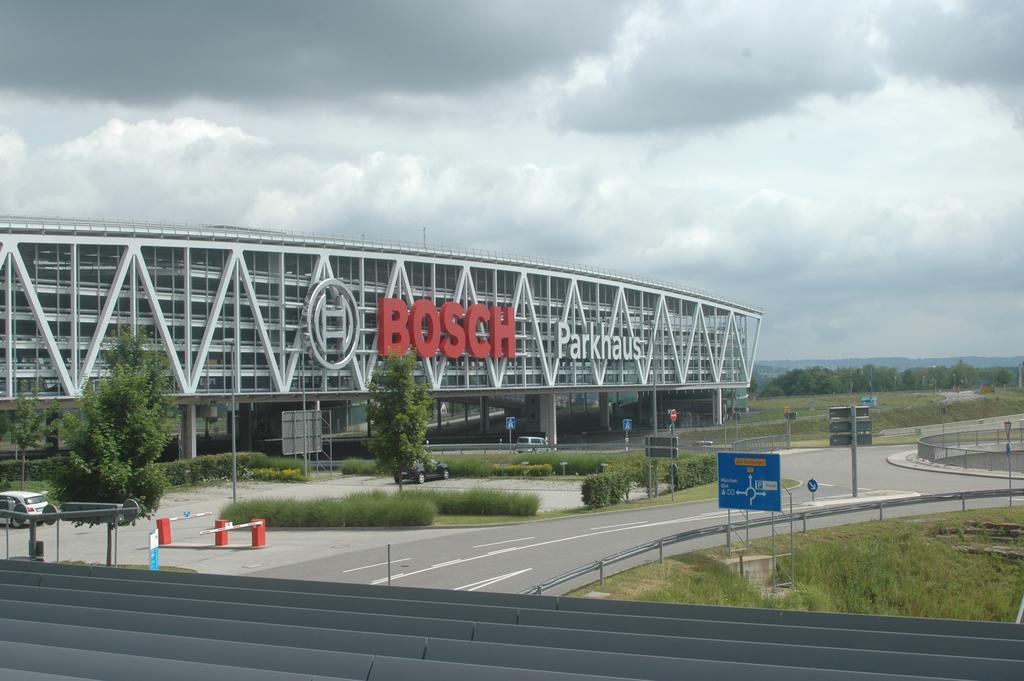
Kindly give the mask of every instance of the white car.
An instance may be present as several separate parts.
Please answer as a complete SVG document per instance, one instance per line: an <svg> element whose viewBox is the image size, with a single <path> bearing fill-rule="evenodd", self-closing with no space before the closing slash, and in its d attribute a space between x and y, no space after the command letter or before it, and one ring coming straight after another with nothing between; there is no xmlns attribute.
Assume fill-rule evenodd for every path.
<svg viewBox="0 0 1024 681"><path fill-rule="evenodd" d="M529 436L521 436L517 438L515 448L517 452L524 452L529 451L534 452L538 451L538 448L546 450L548 447L547 437Z"/></svg>
<svg viewBox="0 0 1024 681"><path fill-rule="evenodd" d="M14 510L19 504L25 507L25 513L33 515L42 515L44 509L48 503L47 492L33 492L12 490L0 493L0 510L9 506L10 510ZM3 518L4 522L9 523L11 527L20 527L26 524L25 521L11 518ZM8 505L3 502L10 502Z"/></svg>

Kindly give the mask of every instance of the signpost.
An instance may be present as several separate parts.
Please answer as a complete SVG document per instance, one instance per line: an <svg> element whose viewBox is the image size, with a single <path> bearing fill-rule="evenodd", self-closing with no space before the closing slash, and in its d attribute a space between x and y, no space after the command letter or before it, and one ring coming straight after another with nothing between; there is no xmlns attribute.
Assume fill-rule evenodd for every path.
<svg viewBox="0 0 1024 681"><path fill-rule="evenodd" d="M152 571L159 571L159 544L158 531L155 530L149 533L149 569Z"/></svg>
<svg viewBox="0 0 1024 681"><path fill-rule="evenodd" d="M829 447L840 446L851 446L852 496L856 498L858 494L857 469L857 444L872 445L872 425L868 406L850 406L848 407L829 407Z"/></svg>
<svg viewBox="0 0 1024 681"><path fill-rule="evenodd" d="M625 418L622 422L622 428L625 433L625 451L628 452L629 450L629 433L632 429L633 422L631 418Z"/></svg>
<svg viewBox="0 0 1024 681"><path fill-rule="evenodd" d="M1012 421L1005 421L1004 426L1007 440L1006 445L1006 449L1008 472L1009 505L1012 507L1012 453L1010 438L1011 438Z"/></svg>
<svg viewBox="0 0 1024 681"><path fill-rule="evenodd" d="M509 448L511 451L513 447L512 434L516 427L516 416L507 416L505 420L506 426L508 432Z"/></svg>
<svg viewBox="0 0 1024 681"><path fill-rule="evenodd" d="M655 489L652 471L653 463L653 459L658 458L666 458L672 460L676 459L678 454L678 437L673 435L668 437L660 436L647 436L645 444L645 449L648 466L648 492L650 497L653 488ZM674 479L672 489L670 492L674 501Z"/></svg>
<svg viewBox="0 0 1024 681"><path fill-rule="evenodd" d="M815 494L819 487L818 482L812 478L807 481L806 485L808 490L812 496L812 505L815 499Z"/></svg>
<svg viewBox="0 0 1024 681"><path fill-rule="evenodd" d="M718 452L718 492L719 508L728 509L727 530L727 548L731 545L732 526L731 521L731 509L741 510L745 513L746 544L749 548L749 511L771 511L772 543L772 562L773 584L776 580L777 558L775 542L775 513L782 511L781 496L782 487L780 453ZM793 556L792 521L792 496L790 495L791 550L789 555Z"/></svg>
<svg viewBox="0 0 1024 681"><path fill-rule="evenodd" d="M731 509L781 512L781 476L780 455L776 453L752 453L718 452L719 508Z"/></svg>

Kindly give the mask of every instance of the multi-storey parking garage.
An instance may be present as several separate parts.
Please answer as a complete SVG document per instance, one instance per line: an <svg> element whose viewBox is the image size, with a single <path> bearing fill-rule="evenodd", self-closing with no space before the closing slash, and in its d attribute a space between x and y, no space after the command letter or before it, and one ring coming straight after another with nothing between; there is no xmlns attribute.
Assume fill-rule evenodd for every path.
<svg viewBox="0 0 1024 681"><path fill-rule="evenodd" d="M758 309L703 292L651 280L522 257L219 226L194 227L109 221L0 217L0 321L4 329L0 362L0 400L12 401L20 391L38 389L40 396L74 400L88 383L104 375L102 342L123 326L145 330L167 353L183 418L184 452L194 452L196 409L224 402L233 394L244 404L296 402L298 397L342 403L362 400L379 358L388 352L414 352L419 358L419 374L439 399L462 401L502 397L521 400L525 424L556 439L556 396L566 393L597 393L604 424L608 423L607 394L703 391L720 422L723 391L748 386L762 314Z"/></svg>

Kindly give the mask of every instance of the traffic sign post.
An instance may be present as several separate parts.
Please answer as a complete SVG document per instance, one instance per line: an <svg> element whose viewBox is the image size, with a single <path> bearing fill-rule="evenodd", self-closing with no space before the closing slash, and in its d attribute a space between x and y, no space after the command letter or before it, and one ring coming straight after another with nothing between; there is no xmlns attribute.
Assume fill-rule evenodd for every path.
<svg viewBox="0 0 1024 681"><path fill-rule="evenodd" d="M818 482L812 478L807 481L807 490L811 493L812 497L812 505L815 500L815 494L819 487Z"/></svg>
<svg viewBox="0 0 1024 681"><path fill-rule="evenodd" d="M1007 442L1006 443L1006 449L1008 473L1009 507L1012 507L1013 496L1012 495L1012 451L1010 439L1011 439L1012 421L1005 421L1004 426L1006 433Z"/></svg>
<svg viewBox="0 0 1024 681"><path fill-rule="evenodd" d="M848 407L829 407L829 446L851 446L852 497L858 497L857 466L857 444L872 445L872 424L870 418L869 407L852 405Z"/></svg>
<svg viewBox="0 0 1024 681"><path fill-rule="evenodd" d="M507 416L505 420L506 424L506 428L508 432L509 443L509 447L510 451L513 449L512 434L516 427L516 417L512 416Z"/></svg>
<svg viewBox="0 0 1024 681"><path fill-rule="evenodd" d="M158 532L155 530L149 533L149 569L152 571L159 571L159 539Z"/></svg>
<svg viewBox="0 0 1024 681"><path fill-rule="evenodd" d="M625 451L628 452L629 450L629 433L632 429L633 422L631 418L625 418L622 422L622 427L625 434Z"/></svg>
<svg viewBox="0 0 1024 681"><path fill-rule="evenodd" d="M647 436L645 444L645 450L648 468L648 493L650 498L652 491L656 497L656 486L652 470L653 466L653 460L656 458L666 458L673 460L677 457L678 451L678 438L673 435L668 437L658 436ZM671 493L674 500L674 488Z"/></svg>

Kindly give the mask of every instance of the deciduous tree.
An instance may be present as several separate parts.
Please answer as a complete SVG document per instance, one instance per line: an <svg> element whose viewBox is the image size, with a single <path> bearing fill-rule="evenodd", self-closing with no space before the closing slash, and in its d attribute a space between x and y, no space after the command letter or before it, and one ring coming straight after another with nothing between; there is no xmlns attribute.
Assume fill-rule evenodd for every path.
<svg viewBox="0 0 1024 681"><path fill-rule="evenodd" d="M369 386L370 398L368 404L368 413L372 435L368 444L376 459L380 469L393 472L399 480L399 489L403 488L400 470L410 467L424 455L424 444L431 411L432 400L426 385L415 381L414 374L416 359L410 354L400 355L391 353L378 364Z"/></svg>
<svg viewBox="0 0 1024 681"><path fill-rule="evenodd" d="M111 373L83 391L79 413L69 413L64 420L64 436L71 451L67 465L60 469L53 482L60 499L77 501L121 502L131 497L138 501L143 515L149 516L156 510L166 485L166 478L154 464L172 437L174 426L174 414L168 361L164 353L151 347L146 335L122 330L105 351L104 356Z"/></svg>

